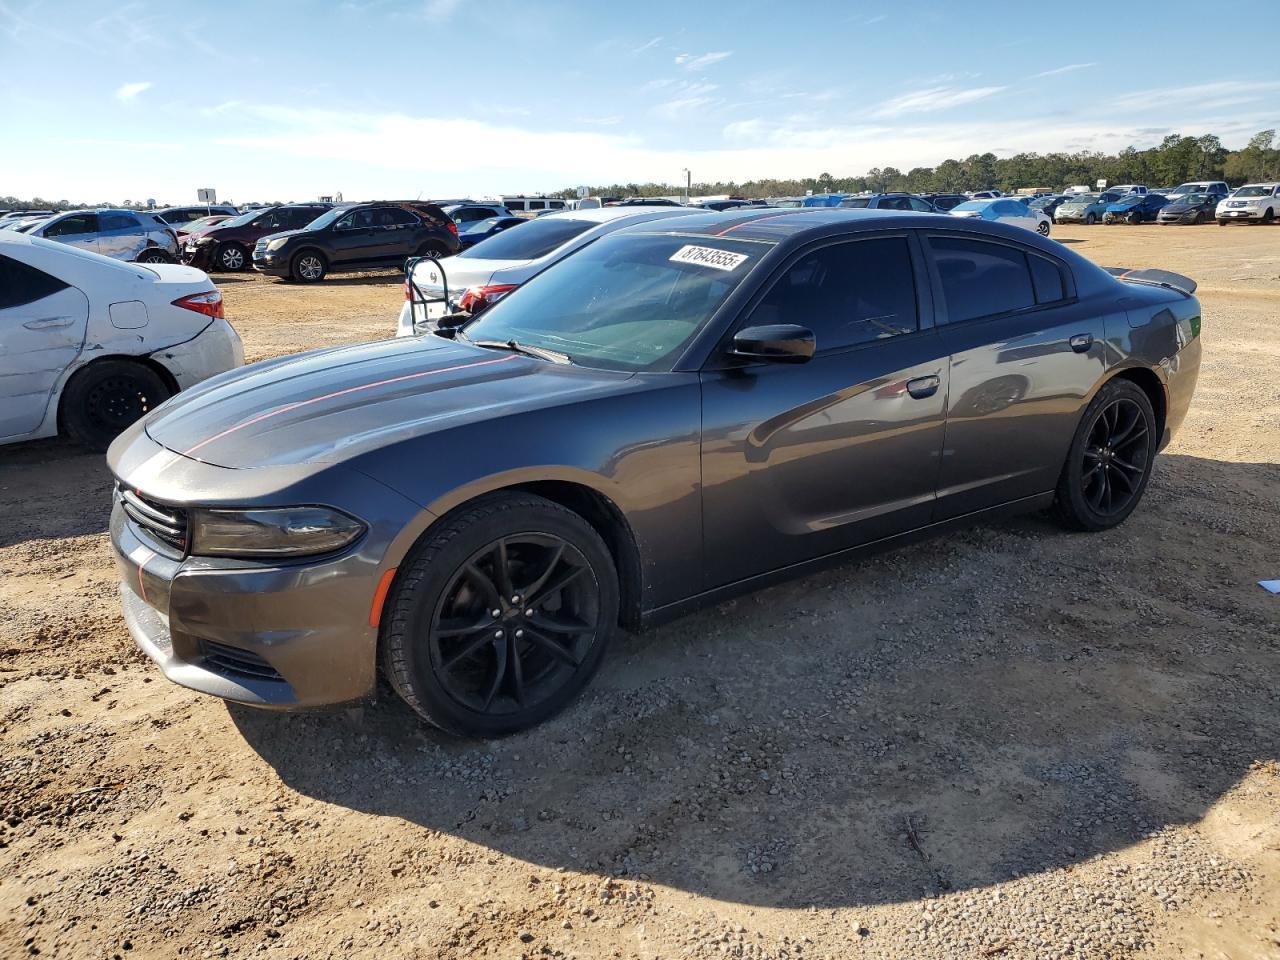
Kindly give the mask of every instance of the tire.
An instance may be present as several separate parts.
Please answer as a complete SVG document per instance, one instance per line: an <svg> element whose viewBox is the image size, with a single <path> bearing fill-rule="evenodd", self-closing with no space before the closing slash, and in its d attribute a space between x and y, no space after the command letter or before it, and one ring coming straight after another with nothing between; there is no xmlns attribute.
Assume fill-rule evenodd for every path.
<svg viewBox="0 0 1280 960"><path fill-rule="evenodd" d="M248 251L240 244L235 242L226 242L218 246L212 259L213 265L216 269L225 272L236 272L244 270L249 261Z"/></svg>
<svg viewBox="0 0 1280 960"><path fill-rule="evenodd" d="M141 363L128 360L101 360L87 366L73 375L63 392L59 406L62 429L77 443L91 450L103 452L120 432L172 395L170 389L155 371Z"/></svg>
<svg viewBox="0 0 1280 960"><path fill-rule="evenodd" d="M1112 528L1125 520L1138 505L1149 481L1157 443L1155 415L1145 391L1126 378L1116 378L1104 384L1085 411L1072 442L1057 487L1053 513L1060 524L1071 530L1096 532Z"/></svg>
<svg viewBox="0 0 1280 960"><path fill-rule="evenodd" d="M158 248L147 248L137 255L135 262L143 264L162 264L173 263L174 259L166 252L162 249Z"/></svg>
<svg viewBox="0 0 1280 960"><path fill-rule="evenodd" d="M1274 208L1269 207L1263 215L1261 223L1270 225L1275 219Z"/></svg>
<svg viewBox="0 0 1280 960"><path fill-rule="evenodd" d="M485 497L461 509L416 545L399 571L382 615L381 664L394 689L424 720L451 733L471 737L501 736L532 727L560 711L578 695L598 669L618 622L619 590L614 561L600 536L580 515L533 494L513 493Z"/></svg>
<svg viewBox="0 0 1280 960"><path fill-rule="evenodd" d="M1228 225L1228 221L1223 219L1219 219L1217 224L1221 227L1224 227Z"/></svg>
<svg viewBox="0 0 1280 960"><path fill-rule="evenodd" d="M1126 217L1126 222L1130 225L1137 225L1141 223L1141 216L1135 213L1129 213Z"/></svg>
<svg viewBox="0 0 1280 960"><path fill-rule="evenodd" d="M1050 226L1048 222L1039 222L1035 231L1042 236L1047 237L1050 235Z"/></svg>
<svg viewBox="0 0 1280 960"><path fill-rule="evenodd" d="M1090 212L1091 213L1086 214L1085 221L1086 225L1092 226L1096 224L1097 218L1094 213Z"/></svg>
<svg viewBox="0 0 1280 960"><path fill-rule="evenodd" d="M290 265L290 276L294 281L302 283L312 283L322 281L327 273L327 263L323 255L315 251L305 250L295 255L292 259Z"/></svg>
<svg viewBox="0 0 1280 960"><path fill-rule="evenodd" d="M1205 220L1204 211L1198 211L1195 216L1193 220L1193 225L1202 225Z"/></svg>

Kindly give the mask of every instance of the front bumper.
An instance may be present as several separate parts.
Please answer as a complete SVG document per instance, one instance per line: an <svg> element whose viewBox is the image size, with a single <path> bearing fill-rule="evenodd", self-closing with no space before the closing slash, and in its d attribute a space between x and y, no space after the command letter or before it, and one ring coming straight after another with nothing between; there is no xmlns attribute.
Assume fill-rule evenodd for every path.
<svg viewBox="0 0 1280 960"><path fill-rule="evenodd" d="M277 502L322 502L341 489L345 502L363 505L369 529L359 542L340 554L313 559L278 561L183 556L135 523L114 496L109 531L118 571L125 623L139 648L174 682L195 691L254 706L286 710L344 703L369 697L375 691L377 635L372 609L383 573L402 556L424 515L421 508L360 473L343 468L281 485L269 476L274 468L233 471L178 456L152 441L134 425L108 455L109 464L129 489L139 488L155 502L228 503L233 497L253 506L278 496ZM167 499L158 491L183 493Z"/></svg>
<svg viewBox="0 0 1280 960"><path fill-rule="evenodd" d="M1179 214L1170 214L1160 213L1157 218L1158 222L1164 224L1195 224L1196 218L1205 215L1198 211L1190 211L1190 212Z"/></svg>
<svg viewBox="0 0 1280 960"><path fill-rule="evenodd" d="M183 263L203 270L208 272L213 262L213 254L216 244L206 244L194 246L189 246L184 243L181 249L181 258Z"/></svg>
<svg viewBox="0 0 1280 960"><path fill-rule="evenodd" d="M1265 210L1261 208L1238 208L1234 209L1219 209L1216 213L1216 217L1219 221L1238 220L1261 220L1265 214Z"/></svg>
<svg viewBox="0 0 1280 960"><path fill-rule="evenodd" d="M252 257L252 261L254 269L265 274L278 277L289 277L289 254L283 251L271 251L261 250L255 247Z"/></svg>

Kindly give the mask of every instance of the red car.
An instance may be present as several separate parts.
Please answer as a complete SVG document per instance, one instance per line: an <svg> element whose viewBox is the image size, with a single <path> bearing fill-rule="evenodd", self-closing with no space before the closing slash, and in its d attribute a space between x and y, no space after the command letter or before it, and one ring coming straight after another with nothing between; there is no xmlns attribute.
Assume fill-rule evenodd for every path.
<svg viewBox="0 0 1280 960"><path fill-rule="evenodd" d="M318 202L303 204L292 204L256 209L189 234L182 244L180 251L183 262L207 271L238 271L250 268L252 251L259 238L273 234L302 228L333 207L331 203Z"/></svg>

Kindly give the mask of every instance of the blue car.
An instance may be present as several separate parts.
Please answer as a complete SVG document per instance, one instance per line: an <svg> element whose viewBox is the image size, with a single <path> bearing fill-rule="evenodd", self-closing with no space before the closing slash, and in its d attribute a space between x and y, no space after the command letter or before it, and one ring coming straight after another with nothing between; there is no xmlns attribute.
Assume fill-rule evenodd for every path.
<svg viewBox="0 0 1280 960"><path fill-rule="evenodd" d="M1123 222L1134 224L1156 221L1159 212L1169 201L1164 195L1149 193L1147 194L1129 194L1114 202L1107 205L1104 216L1104 222L1108 224Z"/></svg>
<svg viewBox="0 0 1280 960"><path fill-rule="evenodd" d="M508 216L506 217L495 217L474 221L460 227L458 238L462 248L466 249L498 233L523 224L526 220L518 217Z"/></svg>
<svg viewBox="0 0 1280 960"><path fill-rule="evenodd" d="M819 194L796 198L785 199L774 202L774 206L782 208L838 207L848 195L843 193L832 193L828 194Z"/></svg>

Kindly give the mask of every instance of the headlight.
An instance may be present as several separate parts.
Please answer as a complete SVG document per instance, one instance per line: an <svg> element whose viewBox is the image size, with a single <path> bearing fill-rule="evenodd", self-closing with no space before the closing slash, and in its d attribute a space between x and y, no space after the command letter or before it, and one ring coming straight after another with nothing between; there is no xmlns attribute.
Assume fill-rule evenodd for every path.
<svg viewBox="0 0 1280 960"><path fill-rule="evenodd" d="M207 236L199 236L193 241L194 245L199 246L211 244L216 242L216 238Z"/></svg>
<svg viewBox="0 0 1280 960"><path fill-rule="evenodd" d="M299 557L332 552L347 546L359 538L366 529L363 523L333 508L309 506L262 509L198 509L191 512L191 552L196 555L250 557Z"/></svg>
<svg viewBox="0 0 1280 960"><path fill-rule="evenodd" d="M266 250L273 251L278 250L285 246L290 238L284 237L272 239L267 242Z"/></svg>

